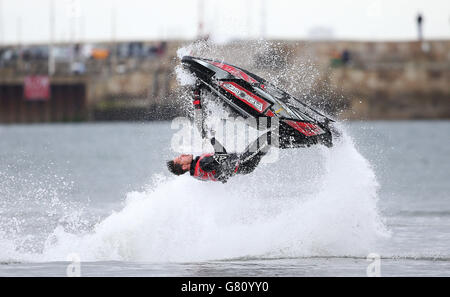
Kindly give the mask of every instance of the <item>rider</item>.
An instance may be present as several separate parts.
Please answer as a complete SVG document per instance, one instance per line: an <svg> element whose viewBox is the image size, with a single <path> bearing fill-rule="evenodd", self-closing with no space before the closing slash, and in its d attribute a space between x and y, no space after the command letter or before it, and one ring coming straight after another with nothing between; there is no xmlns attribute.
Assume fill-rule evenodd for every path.
<svg viewBox="0 0 450 297"><path fill-rule="evenodd" d="M176 175L182 175L189 170L191 176L204 181L220 181L224 183L232 176L236 174L249 174L257 167L262 157L267 153L270 146L268 141L262 141L264 137L268 137L266 132L246 148L244 152L240 154L232 153L227 153L223 146L214 138L210 140L215 150L214 154L208 153L195 157L191 154L183 154L167 162L168 170Z"/></svg>

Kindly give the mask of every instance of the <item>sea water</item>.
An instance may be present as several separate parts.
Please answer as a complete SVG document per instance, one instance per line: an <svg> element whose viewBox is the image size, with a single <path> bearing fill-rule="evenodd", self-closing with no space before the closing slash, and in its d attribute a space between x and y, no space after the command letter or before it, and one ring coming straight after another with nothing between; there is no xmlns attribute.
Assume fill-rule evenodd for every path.
<svg viewBox="0 0 450 297"><path fill-rule="evenodd" d="M331 150L321 146L281 151L276 162L262 164L250 175L233 177L227 184L196 181L187 175L179 177L171 176L165 168L165 161L175 155L170 145L173 132L169 122L0 126L0 276L24 276L35 275L66 276L68 264L79 260L81 275L86 276L310 276L367 276L367 268L374 260L368 254L380 255L380 274L387 276L410 275L450 275L450 207L448 175L450 167L449 121L407 121L401 122L349 122L343 124L344 135Z"/></svg>

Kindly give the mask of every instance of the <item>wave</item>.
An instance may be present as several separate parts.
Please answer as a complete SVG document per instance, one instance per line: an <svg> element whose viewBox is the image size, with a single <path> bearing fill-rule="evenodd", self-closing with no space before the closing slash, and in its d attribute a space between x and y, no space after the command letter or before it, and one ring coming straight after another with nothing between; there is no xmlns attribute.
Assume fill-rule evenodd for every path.
<svg viewBox="0 0 450 297"><path fill-rule="evenodd" d="M303 257L343 255L363 256L372 250L377 242L388 238L389 234L377 210L377 182L369 163L357 152L350 137L345 136L332 150L322 147L281 151L279 160L275 163L261 165L252 175L234 177L226 184L200 182L188 176L174 177L160 177L147 191L128 193L123 210L114 213L96 225L92 231L79 233L66 231L61 225L45 241L43 252L33 256L39 261L65 261L68 254L77 253L83 261L116 261L175 262L200 261L246 257L276 258L281 257Z"/></svg>

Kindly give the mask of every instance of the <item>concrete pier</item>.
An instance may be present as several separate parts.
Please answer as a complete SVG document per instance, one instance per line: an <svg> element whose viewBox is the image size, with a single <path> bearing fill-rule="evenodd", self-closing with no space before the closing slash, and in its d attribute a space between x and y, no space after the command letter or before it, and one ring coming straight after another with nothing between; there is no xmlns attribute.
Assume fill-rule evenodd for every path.
<svg viewBox="0 0 450 297"><path fill-rule="evenodd" d="M342 118L349 119L417 119L450 118L450 41L435 40L422 42L338 42L274 41L264 47L249 52L248 41L215 46L215 53L229 63L241 66L266 78L275 77L284 69L295 66L301 61L304 68L293 71L290 75L306 76L302 80L309 83L287 90L297 95L308 94L309 101ZM43 60L21 59L2 61L0 65L0 123L81 121L96 120L150 120L169 119L182 114L182 102L178 101L179 88L174 70L179 63L176 50L190 42L164 42L164 50L151 55L112 57L111 44L99 44L107 53L97 52L97 56L78 58L56 63L56 73L50 76L50 97L46 100L27 100L24 96L24 79L31 75L48 75L47 61ZM149 48L159 50L158 43L138 43ZM16 48L12 46L3 49L0 53Z"/></svg>

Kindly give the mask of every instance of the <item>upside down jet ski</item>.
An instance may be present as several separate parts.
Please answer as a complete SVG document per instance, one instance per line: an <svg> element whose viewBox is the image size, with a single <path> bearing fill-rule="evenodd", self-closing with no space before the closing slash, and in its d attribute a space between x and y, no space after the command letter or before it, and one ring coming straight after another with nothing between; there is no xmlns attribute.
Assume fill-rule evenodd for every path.
<svg viewBox="0 0 450 297"><path fill-rule="evenodd" d="M182 61L182 66L195 76L196 82L193 92L194 105L200 106L202 90L205 90L215 96L238 115L246 119L252 117L257 119L262 117L271 118L277 117L279 121L279 142L280 148L289 148L322 144L332 147L332 134L329 123L334 121L301 101L258 76L243 69L226 63L207 59L188 56L183 56Z"/></svg>

